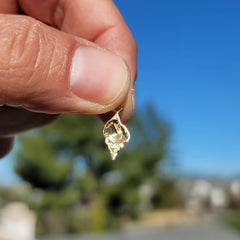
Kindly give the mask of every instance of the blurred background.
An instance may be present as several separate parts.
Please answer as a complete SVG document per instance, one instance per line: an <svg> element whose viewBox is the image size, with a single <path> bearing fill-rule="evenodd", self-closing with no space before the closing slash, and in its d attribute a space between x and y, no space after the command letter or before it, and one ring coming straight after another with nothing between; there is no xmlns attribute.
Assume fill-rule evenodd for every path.
<svg viewBox="0 0 240 240"><path fill-rule="evenodd" d="M136 111L128 126L133 137L121 153L116 161L111 161L101 133L102 123L93 116L71 115L63 115L54 123L44 128L26 133L19 137L11 154L0 161L0 240L67 239L131 239L170 240L181 239L230 240L239 239L240 223L240 107L240 46L240 2L235 0L169 1L150 0L114 0L119 8L135 37L139 46L138 77L136 84Z"/></svg>

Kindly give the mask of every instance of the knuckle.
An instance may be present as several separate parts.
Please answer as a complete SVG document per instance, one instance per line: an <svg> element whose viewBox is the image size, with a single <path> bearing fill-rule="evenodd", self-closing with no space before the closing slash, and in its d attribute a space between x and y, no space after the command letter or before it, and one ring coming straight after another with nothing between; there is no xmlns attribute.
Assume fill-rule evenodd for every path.
<svg viewBox="0 0 240 240"><path fill-rule="evenodd" d="M22 77L21 75L29 73L31 72L27 70L33 69L36 64L40 53L41 55L41 24L28 17L18 17L8 20L0 18L0 40L1 57L0 61L2 70L4 70L11 73L11 75ZM22 71L23 67L27 71Z"/></svg>
<svg viewBox="0 0 240 240"><path fill-rule="evenodd" d="M35 77L34 77L39 67L41 60L43 56L43 44L44 32L42 24L36 21L29 17L25 17L20 16L16 17L0 16L0 47L1 51L0 66L0 80L6 83L12 92L17 92L14 96L16 102L20 102L22 98L30 97L26 93L32 94L31 89L35 88L40 81L37 81ZM2 98L4 102L8 102L8 93L6 90L5 93L1 93ZM24 84L25 90L24 94L18 91L23 83L24 79Z"/></svg>
<svg viewBox="0 0 240 240"><path fill-rule="evenodd" d="M30 106L44 102L46 98L54 98L51 93L53 89L49 86L54 86L59 90L59 94L62 94L68 87L68 73L71 60L71 54L77 41L73 38L49 27L27 16L18 16L0 15L0 83L6 87L0 89L0 104L8 104L13 106L22 105L26 103ZM19 91L19 89L24 89L24 91Z"/></svg>
<svg viewBox="0 0 240 240"><path fill-rule="evenodd" d="M14 69L22 68L23 67L32 67L32 66L36 61L38 57L40 48L41 38L39 26L38 24L30 21L21 26L21 31L15 31L15 35L13 32L13 36L10 48L9 50L10 54L9 53L10 58L9 65Z"/></svg>

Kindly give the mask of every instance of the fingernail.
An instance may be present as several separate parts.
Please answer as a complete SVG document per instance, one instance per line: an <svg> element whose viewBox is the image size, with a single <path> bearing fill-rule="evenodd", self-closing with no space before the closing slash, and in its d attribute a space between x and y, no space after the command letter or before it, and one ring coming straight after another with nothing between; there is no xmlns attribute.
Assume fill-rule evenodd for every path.
<svg viewBox="0 0 240 240"><path fill-rule="evenodd" d="M112 103L116 99L124 92L124 88L127 92L129 81L129 72L127 67L123 60L119 56L115 55L110 52L106 50L89 47L78 47L73 56L70 73L70 85L72 93L81 98L89 101L94 102L101 104L108 104Z"/></svg>

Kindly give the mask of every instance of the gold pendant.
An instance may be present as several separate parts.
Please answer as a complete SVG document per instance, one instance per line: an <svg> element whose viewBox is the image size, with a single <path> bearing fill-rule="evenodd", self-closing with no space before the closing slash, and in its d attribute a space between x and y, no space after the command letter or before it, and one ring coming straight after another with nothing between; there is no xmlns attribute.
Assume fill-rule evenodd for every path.
<svg viewBox="0 0 240 240"><path fill-rule="evenodd" d="M103 134L105 138L105 142L107 145L111 155L113 161L114 160L115 160L117 156L117 155L121 148L124 148L124 143L128 142L130 139L130 134L128 130L125 125L122 124L120 119L119 114L123 109L123 104L120 108L115 110L115 113L112 118L108 121L106 123L103 128Z"/></svg>

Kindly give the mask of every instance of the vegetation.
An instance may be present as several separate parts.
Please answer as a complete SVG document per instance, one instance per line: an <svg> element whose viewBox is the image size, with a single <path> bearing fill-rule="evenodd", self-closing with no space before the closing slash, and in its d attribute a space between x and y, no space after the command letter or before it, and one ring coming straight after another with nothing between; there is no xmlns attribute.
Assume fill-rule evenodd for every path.
<svg viewBox="0 0 240 240"><path fill-rule="evenodd" d="M132 134L132 138L125 149L121 151L117 161L111 161L109 153L101 133L102 124L95 116L79 115L63 115L55 122L47 127L24 134L19 139L19 149L15 163L16 171L21 178L30 183L32 187L31 194L35 196L27 199L28 205L38 213L38 232L43 233L49 233L98 231L108 228L118 227L124 219L137 219L142 212L154 208L171 207L177 203L174 180L165 175L161 163L168 158L168 145L170 133L168 124L157 116L153 109L149 106L142 111L137 113L128 126ZM147 186L150 191L144 191L143 186Z"/></svg>
<svg viewBox="0 0 240 240"><path fill-rule="evenodd" d="M240 210L238 209L239 210L232 211L227 218L227 222L228 226L229 226L234 229L238 231L240 234Z"/></svg>

